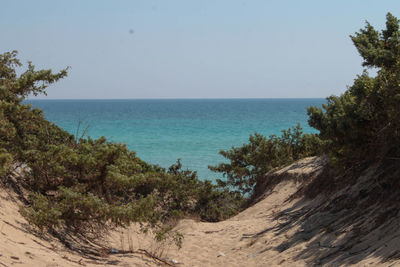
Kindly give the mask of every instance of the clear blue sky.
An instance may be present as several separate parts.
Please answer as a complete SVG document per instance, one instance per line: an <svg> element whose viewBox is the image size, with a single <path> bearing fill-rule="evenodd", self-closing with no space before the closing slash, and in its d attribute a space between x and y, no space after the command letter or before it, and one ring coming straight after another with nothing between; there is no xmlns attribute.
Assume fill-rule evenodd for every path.
<svg viewBox="0 0 400 267"><path fill-rule="evenodd" d="M400 17L400 1L345 0L327 1L320 0L308 1L267 1L205 0L201 1L147 0L140 1L128 0L95 0L43 1L0 0L0 53L17 49L23 62L30 60L38 67L58 70L66 66L71 66L69 77L48 89L48 98L76 99L81 98L240 98L321 97L342 93L361 70L360 59L348 36L363 27L366 19L379 28L384 27L385 13L390 12Z"/></svg>

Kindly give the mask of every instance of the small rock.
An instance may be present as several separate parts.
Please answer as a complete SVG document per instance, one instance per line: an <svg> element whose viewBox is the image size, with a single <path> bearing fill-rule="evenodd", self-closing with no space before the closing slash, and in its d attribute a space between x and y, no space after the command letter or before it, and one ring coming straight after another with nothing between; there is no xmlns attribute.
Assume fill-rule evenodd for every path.
<svg viewBox="0 0 400 267"><path fill-rule="evenodd" d="M225 257L226 256L223 252L219 252L218 256L216 257Z"/></svg>
<svg viewBox="0 0 400 267"><path fill-rule="evenodd" d="M11 256L10 257L10 258L15 260L19 260L19 257Z"/></svg>
<svg viewBox="0 0 400 267"><path fill-rule="evenodd" d="M179 262L177 260L173 259L170 261L174 264L178 264Z"/></svg>
<svg viewBox="0 0 400 267"><path fill-rule="evenodd" d="M113 254L119 253L119 250L115 249L110 249L110 252L108 253Z"/></svg>

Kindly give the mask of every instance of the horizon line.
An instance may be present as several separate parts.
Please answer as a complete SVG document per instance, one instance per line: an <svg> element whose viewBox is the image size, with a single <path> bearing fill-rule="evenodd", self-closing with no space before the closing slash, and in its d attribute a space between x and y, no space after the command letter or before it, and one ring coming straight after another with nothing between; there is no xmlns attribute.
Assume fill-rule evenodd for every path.
<svg viewBox="0 0 400 267"><path fill-rule="evenodd" d="M324 99L327 97L276 97L254 98L244 97L242 98L238 97L235 97L231 98L36 98L30 99L28 98L23 100L35 101L36 100L240 100L245 99L249 100L276 99Z"/></svg>

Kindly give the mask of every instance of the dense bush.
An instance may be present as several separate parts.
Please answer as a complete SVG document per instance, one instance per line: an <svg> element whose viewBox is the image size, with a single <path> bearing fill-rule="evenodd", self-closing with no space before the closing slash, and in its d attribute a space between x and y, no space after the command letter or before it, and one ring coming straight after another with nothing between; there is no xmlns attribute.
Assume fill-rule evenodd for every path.
<svg viewBox="0 0 400 267"><path fill-rule="evenodd" d="M25 173L19 185L24 187L30 194L28 198L29 206L22 209L22 213L30 222L43 229L49 228L66 227L82 234L98 233L112 225L127 225L133 222L144 222L158 227L161 223L187 215L196 215L205 220L216 221L234 214L238 211L241 198L225 190L219 190L208 181L200 181L195 172L181 170L180 162L170 167L168 171L162 168L145 163L124 145L110 142L103 137L96 140L89 138L80 140L46 120L41 111L23 103L26 95L44 93L48 85L66 76L66 69L54 74L49 70L36 71L30 62L28 69L18 76L16 70L22 66L16 57L16 52L0 54L0 178L5 179L14 163L26 163Z"/></svg>
<svg viewBox="0 0 400 267"><path fill-rule="evenodd" d="M363 66L376 69L378 74L373 78L365 71L355 79L353 83L343 95L327 97L327 104L323 105L323 109L316 107L309 107L308 112L310 117L309 124L319 130L321 139L328 141L327 151L331 156L332 161L339 163L344 167L349 166L357 162L367 162L399 158L400 154L400 41L399 20L388 12L387 16L386 29L379 33L367 22L366 27L351 37L354 44L363 59Z"/></svg>
<svg viewBox="0 0 400 267"><path fill-rule="evenodd" d="M240 147L232 147L232 149L227 151L220 151L220 154L229 160L229 163L221 163L216 166L208 166L212 171L221 172L227 178L225 181L219 180L219 185L230 188L236 192L246 195L251 194L255 185L259 179L263 178L266 173L272 169L278 167L291 163L301 158L316 155L322 152L323 142L314 134L303 134L301 126L298 125L287 130L283 130L281 136L272 135L268 138L259 134L250 135L249 142Z"/></svg>

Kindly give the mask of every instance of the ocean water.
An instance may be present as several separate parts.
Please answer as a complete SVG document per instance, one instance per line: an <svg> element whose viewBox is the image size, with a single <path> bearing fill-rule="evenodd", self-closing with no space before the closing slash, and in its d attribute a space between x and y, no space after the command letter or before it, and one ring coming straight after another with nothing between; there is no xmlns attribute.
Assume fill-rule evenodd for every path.
<svg viewBox="0 0 400 267"><path fill-rule="evenodd" d="M247 143L249 135L255 132L266 135L277 134L282 130L300 123L305 132L316 132L307 125L306 108L311 105L321 106L325 99L183 99L153 100L144 100L30 100L26 102L43 110L47 119L73 134L81 135L84 128L88 128L86 134L94 138L104 136L113 141L127 144L128 148L135 151L139 157L148 162L166 167L181 159L184 167L198 172L200 178L213 180L221 175L208 170L207 165L214 165L225 160L217 152Z"/></svg>

